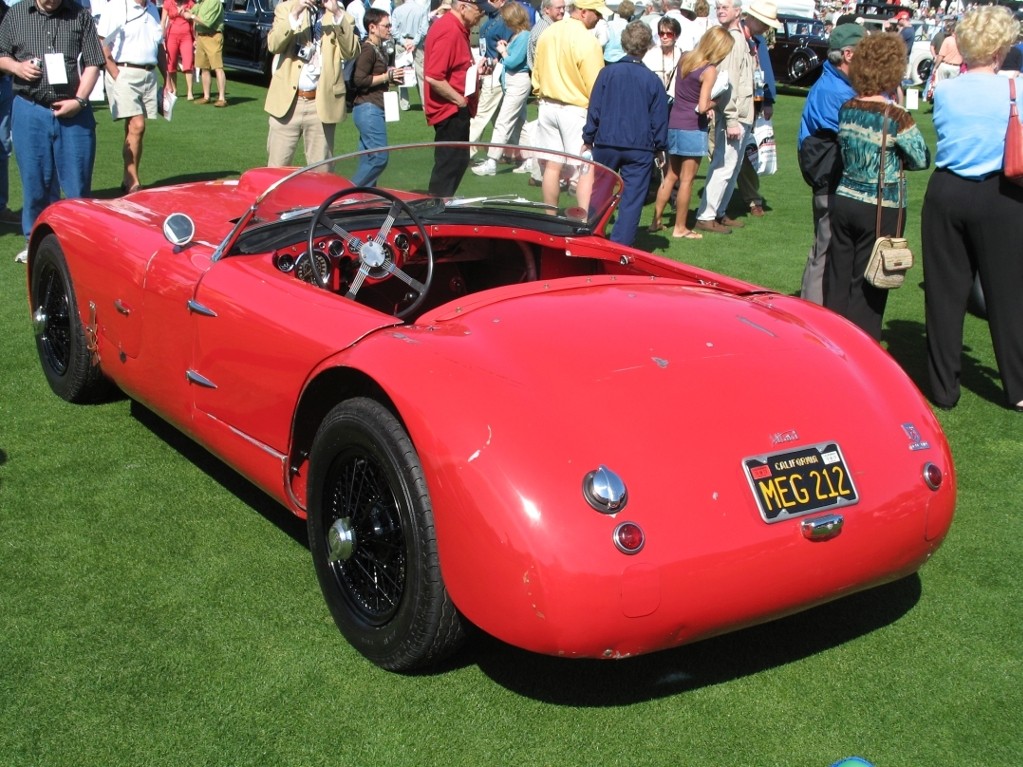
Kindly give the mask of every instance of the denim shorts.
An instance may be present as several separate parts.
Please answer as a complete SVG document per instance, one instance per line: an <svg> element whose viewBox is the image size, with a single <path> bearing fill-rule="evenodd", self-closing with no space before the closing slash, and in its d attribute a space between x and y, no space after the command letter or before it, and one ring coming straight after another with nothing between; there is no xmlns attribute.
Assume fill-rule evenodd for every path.
<svg viewBox="0 0 1023 767"><path fill-rule="evenodd" d="M707 156L709 148L708 132L699 130L691 130L669 129L668 134L668 153L673 156L690 157L702 157Z"/></svg>

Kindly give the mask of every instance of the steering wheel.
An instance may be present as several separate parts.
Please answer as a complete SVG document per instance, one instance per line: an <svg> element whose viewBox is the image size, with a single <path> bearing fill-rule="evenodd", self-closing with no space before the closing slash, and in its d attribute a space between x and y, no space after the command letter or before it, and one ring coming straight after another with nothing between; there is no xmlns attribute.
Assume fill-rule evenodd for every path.
<svg viewBox="0 0 1023 767"><path fill-rule="evenodd" d="M416 296L409 305L395 312L394 317L405 319L413 314L424 301L432 284L434 265L432 246L425 227L407 203L391 193L377 188L358 186L339 191L327 197L314 213L310 226L307 245L307 255L311 259L318 226L322 224L343 239L348 246L350 252L358 256L359 268L349 287L346 297L354 300L368 276L376 278L389 274L402 280ZM326 211L339 200L358 195L367 195L380 198L390 203L390 207L376 235L364 241L354 236L326 215ZM425 255L427 272L423 283L397 267L386 245L387 238L399 213L406 216L418 231L422 245L421 252ZM325 289L329 287L329 274L320 275L313 260L313 272L319 285Z"/></svg>

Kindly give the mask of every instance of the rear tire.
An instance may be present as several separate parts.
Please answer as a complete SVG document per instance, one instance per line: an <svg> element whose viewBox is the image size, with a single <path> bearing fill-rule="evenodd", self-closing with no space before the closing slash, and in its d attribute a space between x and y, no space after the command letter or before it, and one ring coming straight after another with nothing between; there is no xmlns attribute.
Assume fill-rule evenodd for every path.
<svg viewBox="0 0 1023 767"><path fill-rule="evenodd" d="M308 530L314 566L325 599L340 631L358 651L383 669L406 672L433 665L456 650L464 640L464 623L447 593L441 576L432 509L420 462L406 431L390 411L371 399L359 398L337 405L327 416L316 434L310 455Z"/></svg>
<svg viewBox="0 0 1023 767"><path fill-rule="evenodd" d="M68 402L79 403L95 402L104 398L110 391L109 383L93 360L79 312L68 267L57 237L51 234L42 240L31 263L30 299L37 349L44 374L53 392Z"/></svg>

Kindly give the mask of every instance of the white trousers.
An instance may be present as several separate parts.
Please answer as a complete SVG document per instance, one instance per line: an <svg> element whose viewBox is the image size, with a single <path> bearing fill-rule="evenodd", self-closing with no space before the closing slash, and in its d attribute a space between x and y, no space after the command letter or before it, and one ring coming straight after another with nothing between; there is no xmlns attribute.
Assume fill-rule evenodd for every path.
<svg viewBox="0 0 1023 767"><path fill-rule="evenodd" d="M526 117L526 103L531 91L531 77L528 71L505 75L505 93L495 123L491 141L496 144L519 144L521 131ZM489 158L499 160L502 154L501 150L495 148L489 151Z"/></svg>
<svg viewBox="0 0 1023 767"><path fill-rule="evenodd" d="M479 141L486 127L494 117L500 106L504 92L502 88L498 77L486 76L482 80L476 114L470 121L469 142L474 143Z"/></svg>

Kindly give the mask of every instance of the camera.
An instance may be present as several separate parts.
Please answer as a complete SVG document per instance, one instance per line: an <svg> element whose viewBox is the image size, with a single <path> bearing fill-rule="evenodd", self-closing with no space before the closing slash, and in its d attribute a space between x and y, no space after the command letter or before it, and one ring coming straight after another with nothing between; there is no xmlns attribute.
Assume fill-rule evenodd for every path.
<svg viewBox="0 0 1023 767"><path fill-rule="evenodd" d="M32 57L29 62L36 67L41 68L42 66L42 62L40 58L36 57Z"/></svg>
<svg viewBox="0 0 1023 767"><path fill-rule="evenodd" d="M315 52L315 43L310 42L297 48L296 54L297 58L303 62L308 64L312 58Z"/></svg>

